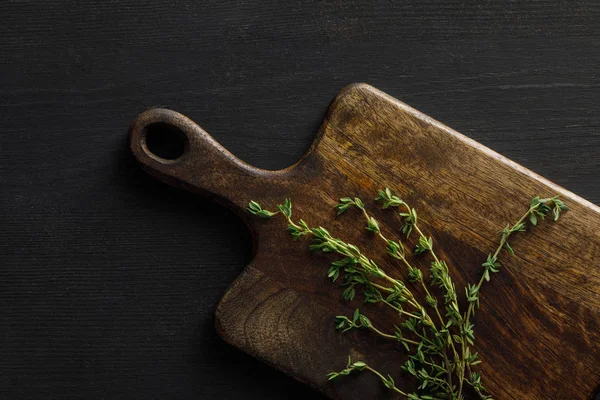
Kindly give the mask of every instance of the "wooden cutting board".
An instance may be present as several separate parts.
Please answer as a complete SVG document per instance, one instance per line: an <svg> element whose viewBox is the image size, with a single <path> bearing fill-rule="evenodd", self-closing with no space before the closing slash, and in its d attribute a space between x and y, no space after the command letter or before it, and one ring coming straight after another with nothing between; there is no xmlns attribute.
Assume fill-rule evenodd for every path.
<svg viewBox="0 0 600 400"><path fill-rule="evenodd" d="M378 188L390 187L418 210L426 233L433 237L437 251L448 263L461 295L465 284L479 278L486 255L497 247L499 230L522 215L532 197L560 194L571 210L557 222L546 221L511 241L517 256L502 255L503 270L482 288L481 310L476 314L476 349L481 354L484 382L496 399L591 399L600 384L600 208L366 84L356 84L345 87L332 103L310 151L295 165L280 171L266 171L249 166L232 155L193 122L177 112L157 108L141 114L131 126L131 149L145 170L165 182L204 195L225 204L246 221L254 239L254 258L220 300L216 313L216 329L226 341L335 399L360 399L393 398L372 374L357 374L330 384L325 374L343 368L348 354L366 361L394 377L401 388L409 382L398 370L405 351L364 331L341 334L334 329L334 316L351 313L360 302L342 302L340 287L325 278L331 258L308 252L307 241L292 242L282 218L263 220L244 212L249 201L254 199L270 210L289 196L293 201L295 218L303 218L312 226L325 225L332 233L376 254L384 254L384 248L367 233L360 215L349 212L337 218L334 207L341 196L360 196L381 223L383 232L397 238L400 222L391 212L380 210L374 200ZM148 149L147 136L159 133L180 141L184 154L174 160L158 157ZM396 317L378 306L364 306L364 311L377 325L389 325ZM375 259L392 276L406 276L402 267L382 256ZM429 260L425 257L414 261L425 268Z"/></svg>

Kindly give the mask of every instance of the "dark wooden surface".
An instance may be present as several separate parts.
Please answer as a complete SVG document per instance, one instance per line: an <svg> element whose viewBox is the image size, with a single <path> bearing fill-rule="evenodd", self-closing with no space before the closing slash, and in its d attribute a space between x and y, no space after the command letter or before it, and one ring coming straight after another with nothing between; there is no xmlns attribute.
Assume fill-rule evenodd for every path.
<svg viewBox="0 0 600 400"><path fill-rule="evenodd" d="M250 257L250 237L236 217L219 206L155 182L141 172L127 150L125 134L132 117L149 107L163 105L186 113L241 159L261 168L278 169L295 162L309 147L330 100L347 82L366 81L593 202L600 205L600 149L599 118L600 10L597 2L557 1L500 3L490 2L320 2L296 4L237 2L147 2L4 2L0 7L1 144L0 299L0 396L8 398L316 398L313 392L225 344L215 334L212 317L216 303Z"/></svg>

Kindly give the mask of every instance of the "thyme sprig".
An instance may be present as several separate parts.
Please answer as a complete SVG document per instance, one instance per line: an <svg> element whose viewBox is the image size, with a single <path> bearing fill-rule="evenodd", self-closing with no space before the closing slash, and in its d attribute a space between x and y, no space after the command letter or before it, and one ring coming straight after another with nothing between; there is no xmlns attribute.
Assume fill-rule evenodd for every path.
<svg viewBox="0 0 600 400"><path fill-rule="evenodd" d="M449 331L438 307L438 301L431 293L425 283L423 273L419 268L415 267L408 261L406 252L403 244L400 240L394 241L387 238L381 231L378 221L371 215L366 210L362 201L358 198L353 199L349 198L342 198L336 207L338 211L338 215L342 214L352 206L355 206L361 210L367 222L366 230L373 232L387 244L387 254L400 261L407 267L408 279L413 284L418 283L423 289L426 295L425 300L428 305L433 308L440 322L441 330L437 329L433 321L430 321L431 328L438 336L443 337L444 342L449 345L454 353L456 361L459 358L455 348ZM431 238L426 238L421 232L421 239L415 250L415 254L421 254L426 251L433 251L433 243ZM392 195L388 188L387 193L380 190L380 196L376 200L383 200L382 195L386 197L388 192L391 197L385 198L384 208L394 205L399 205L404 203L397 197ZM449 386L452 387L452 366L449 361L448 354L444 347L442 355L444 359ZM418 228L416 224L417 220L417 216L416 212L413 208L407 215L410 220L411 227Z"/></svg>
<svg viewBox="0 0 600 400"><path fill-rule="evenodd" d="M441 260L438 257L433 247L433 239L425 235L418 225L418 218L416 210L408 205L407 203L392 193L390 189L378 190L378 197L374 200L383 203L382 208L386 209L390 207L399 207L398 215L403 219L403 224L401 230L408 238L412 232L414 227L419 236L418 242L415 248L415 254L418 255L430 252L434 260L431 264L430 270L431 274L431 282L444 289L444 302L446 310L446 315L454 326L458 326L462 322L457 299L455 286L449 274L449 270L445 261Z"/></svg>
<svg viewBox="0 0 600 400"><path fill-rule="evenodd" d="M410 399L418 400L418 398L410 397L410 395L404 392L395 386L394 379L389 375L386 377L376 370L371 367L366 363L362 361L358 361L352 362L350 355L348 358L347 366L344 370L337 372L332 372L328 374L328 379L333 380L341 376L346 376L356 371L361 371L365 370L369 371L377 376L387 388L396 392Z"/></svg>
<svg viewBox="0 0 600 400"><path fill-rule="evenodd" d="M568 208L557 196L549 198L533 198L526 213L513 225L507 225L501 232L500 243L494 252L489 254L482 266L482 275L476 284L469 283L465 288L467 311L462 313L459 306L457 292L447 263L436 254L432 237L424 234L419 225L417 211L387 188L379 191L376 200L382 204L382 209L395 208L402 221L400 231L408 240L414 231L418 236L413 256L432 255L428 276L409 260L410 255L401 238L391 239L382 232L380 222L368 212L361 198L342 197L336 208L339 216L352 208L358 208L366 220L366 229L385 242L387 255L400 262L406 270L407 282L388 273L356 246L334 236L323 227L311 227L303 220L293 221L292 216L292 204L289 198L277 207L277 211L266 210L257 202L251 201L247 207L250 213L266 219L282 213L288 223L288 231L295 241L305 236L313 238L309 248L313 252L337 254L342 257L331 263L327 275L333 282L340 280L343 289L342 298L347 301L353 301L360 292L366 304L381 303L395 311L399 319L392 334L375 325L358 307L351 316L336 316L336 328L343 333L357 329L366 329L384 338L398 342L409 352L408 359L400 369L418 380L417 391L409 394L398 388L390 375L386 376L363 361L353 361L349 358L345 369L327 374L330 381L357 371L369 371L378 377L387 388L410 400L430 400L439 399L462 400L465 382L483 399L492 399L483 385L480 373L471 369L481 363L477 352L470 350L475 341L474 326L471 320L480 303L481 286L502 269L499 257L503 248L514 257L515 251L508 242L513 234L526 231L527 225L535 226L551 212L555 221ZM406 283L422 288L425 295L424 302L418 300ZM434 289L442 291L445 316L441 313ZM437 323L431 318L425 306L434 311Z"/></svg>
<svg viewBox="0 0 600 400"><path fill-rule="evenodd" d="M482 265L484 271L480 279L476 285L469 284L465 290L468 303L468 308L464 319L462 331L463 335L463 359L466 359L470 353L469 345L473 345L475 338L473 327L475 326L469 321L479 303L480 290L484 281L489 283L492 273L498 273L502 265L498 258L500 253L503 248L510 254L514 256L515 252L509 244L508 240L514 233L526 231L527 219L532 226L536 226L539 219L544 219L547 214L552 211L554 221L558 220L561 213L569 209L558 196L541 199L537 196L531 200L528 209L514 225L507 225L501 232L501 237L500 242L494 253L488 254L487 259ZM480 395L485 389L481 383L480 375L470 371L470 364L466 363L466 367L470 373L470 380L464 380L464 368L461 372L461 384L459 387L459 394L461 393L462 385L462 381L468 381Z"/></svg>

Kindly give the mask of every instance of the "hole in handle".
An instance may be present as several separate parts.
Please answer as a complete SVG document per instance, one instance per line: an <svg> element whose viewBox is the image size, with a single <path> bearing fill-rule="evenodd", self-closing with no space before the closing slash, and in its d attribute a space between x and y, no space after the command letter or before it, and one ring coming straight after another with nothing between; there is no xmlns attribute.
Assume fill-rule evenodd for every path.
<svg viewBox="0 0 600 400"><path fill-rule="evenodd" d="M150 124L144 128L143 142L142 144L143 148L148 154L160 159L170 161L178 160L187 151L189 143L187 136L178 128L171 124L164 122L156 122Z"/></svg>

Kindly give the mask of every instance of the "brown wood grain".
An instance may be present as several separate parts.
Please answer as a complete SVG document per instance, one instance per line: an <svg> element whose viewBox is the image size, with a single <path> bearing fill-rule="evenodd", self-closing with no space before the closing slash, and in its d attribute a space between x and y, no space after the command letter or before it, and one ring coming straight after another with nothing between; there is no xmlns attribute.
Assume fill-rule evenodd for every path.
<svg viewBox="0 0 600 400"><path fill-rule="evenodd" d="M266 221L251 217L243 210L251 199L271 210L287 196L294 202L294 215L313 225L325 225L333 234L360 246L393 276L405 276L405 270L384 257L383 247L367 233L360 215L351 212L337 218L333 208L340 196L360 196L382 224L382 229L390 236L398 236L399 221L392 213L379 210L373 199L378 188L390 187L417 209L427 233L433 236L436 249L449 264L460 294L465 284L478 279L485 256L496 247L498 230L522 216L531 197L560 194L571 209L567 216L556 223L544 222L512 241L517 256L503 255L503 271L482 288L481 310L476 314L476 349L481 354L484 382L497 399L589 399L600 384L600 220L599 208L364 83L346 87L333 102L312 148L297 164L280 171L266 171L249 166L233 156L193 122L172 110L154 109L140 115L131 127L131 150L147 172L171 184L215 198L231 207L246 221L253 234L255 252L253 261L225 294L216 311L216 328L226 341L336 399L387 398L391 396L373 376L361 374L328 384L325 373L343 368L347 354L361 358L394 377L400 387L410 387L410 381L398 369L405 356L402 350L363 331L342 335L333 330L334 316L349 313L360 303L343 303L340 288L325 279L330 258L309 253L306 242L292 242L282 218ZM176 160L164 160L151 153L146 145L147 126L163 122L179 128L187 137L184 154ZM388 311L372 305L364 310L377 325L390 327L394 317ZM425 256L414 261L426 269L428 260Z"/></svg>

